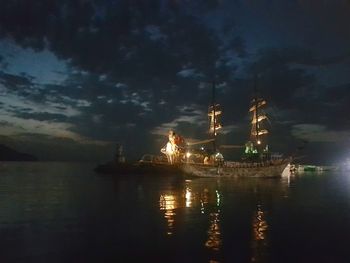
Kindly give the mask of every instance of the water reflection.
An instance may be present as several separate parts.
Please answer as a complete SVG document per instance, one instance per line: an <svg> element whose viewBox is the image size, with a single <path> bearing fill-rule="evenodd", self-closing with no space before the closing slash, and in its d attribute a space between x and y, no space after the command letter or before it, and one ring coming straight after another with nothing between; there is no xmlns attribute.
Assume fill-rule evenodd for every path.
<svg viewBox="0 0 350 263"><path fill-rule="evenodd" d="M206 188L204 188L200 194L200 198L201 210L200 208L201 214L205 214L205 207L208 205L209 201L209 190Z"/></svg>
<svg viewBox="0 0 350 263"><path fill-rule="evenodd" d="M178 207L178 203L176 199L176 196L172 194L165 194L160 196L160 210L164 210L164 217L167 221L168 230L167 231L167 235L172 235L173 233L174 224L175 220L175 216L176 214L174 210Z"/></svg>
<svg viewBox="0 0 350 263"><path fill-rule="evenodd" d="M191 181L187 180L186 179L184 189L182 192L180 187L177 192L176 190L164 192L160 194L159 203L161 211L164 211L164 217L167 222L167 235L172 235L174 232L174 226L176 214L175 210L179 208L191 208L195 199L195 197L190 186L189 185Z"/></svg>
<svg viewBox="0 0 350 263"><path fill-rule="evenodd" d="M12 164L10 171L2 167L0 181L0 221L2 261L11 262L71 261L80 262L270 262L349 262L347 242L350 231L349 220L350 216L349 181L348 174L331 174L327 176L300 175L284 177L278 180L205 178L186 181L180 178L162 177L138 177L102 178L70 164L49 164ZM309 218L318 218L312 222ZM293 253L289 253L292 247Z"/></svg>
<svg viewBox="0 0 350 263"><path fill-rule="evenodd" d="M210 218L210 226L208 232L208 239L205 243L205 246L210 249L214 251L219 251L221 244L221 237L220 224L220 220L219 218L220 214L218 213L210 213L209 220Z"/></svg>
<svg viewBox="0 0 350 263"><path fill-rule="evenodd" d="M186 207L191 207L192 203L192 199L191 201L192 195L191 188L187 187L186 188L185 198L186 200Z"/></svg>
<svg viewBox="0 0 350 263"><path fill-rule="evenodd" d="M268 227L265 217L264 211L262 211L261 205L258 205L257 208L256 212L253 219L253 224L254 240L258 241L263 240L265 240L266 236L266 232Z"/></svg>
<svg viewBox="0 0 350 263"><path fill-rule="evenodd" d="M163 213L163 217L166 221L167 225L165 233L168 235L172 235L176 234L180 236L185 234L192 235L205 230L205 239L199 239L208 256L208 260L212 262L220 262L224 253L224 243L237 239L236 234L251 236L246 241L246 246L250 247L250 253L247 259L253 262L267 262L268 254L270 247L268 235L269 229L266 205L288 197L289 193L289 189L293 183L294 177L288 174L279 180L272 180L250 179L242 180L208 179L186 180L181 182L177 182L176 185L168 186L166 190L160 191L159 196L160 209ZM192 228L194 224L198 224L194 233ZM240 218L247 216L246 220L242 222ZM227 240L224 241L223 234L224 232ZM240 213L238 217L233 211ZM233 223L225 224L229 220ZM237 250L241 246L245 245L238 245Z"/></svg>
<svg viewBox="0 0 350 263"><path fill-rule="evenodd" d="M266 220L266 213L263 209L262 205L257 205L256 210L253 217L252 224L253 233L252 244L252 251L251 262L267 262L267 255L268 241L267 237L268 231L268 224Z"/></svg>

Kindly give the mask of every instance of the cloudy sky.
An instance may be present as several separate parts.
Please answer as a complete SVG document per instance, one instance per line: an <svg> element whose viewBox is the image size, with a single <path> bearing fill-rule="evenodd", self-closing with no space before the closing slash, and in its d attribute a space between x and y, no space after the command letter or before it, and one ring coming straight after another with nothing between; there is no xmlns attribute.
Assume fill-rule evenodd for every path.
<svg viewBox="0 0 350 263"><path fill-rule="evenodd" d="M257 83L261 94L268 100L271 126L269 140L272 150L292 153L301 143L308 142L304 154L315 160L336 160L350 154L350 13L350 0L124 0L35 0L2 0L0 12L0 142L37 155L45 160L96 160L110 158L117 141L123 144L130 158L135 158L146 152L157 153L166 141L165 134L170 127L190 139L203 139L207 137L207 108L211 98L211 84L214 79L217 84L217 99L224 109L223 124L225 128L219 139L224 144L243 144L249 137L248 110L253 91L253 77L256 72L259 77Z"/></svg>

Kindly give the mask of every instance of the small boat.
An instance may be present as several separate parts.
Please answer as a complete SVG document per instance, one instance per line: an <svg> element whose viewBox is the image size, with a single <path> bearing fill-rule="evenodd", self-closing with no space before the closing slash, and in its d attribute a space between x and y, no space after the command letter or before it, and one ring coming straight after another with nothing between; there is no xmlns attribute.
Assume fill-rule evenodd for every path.
<svg viewBox="0 0 350 263"><path fill-rule="evenodd" d="M133 163L113 161L102 164L97 166L94 170L97 173L102 174L121 175L119 176L128 175L181 175L183 172L181 168L181 165L177 164L172 165L167 162L162 156L158 156L146 154L137 162Z"/></svg>
<svg viewBox="0 0 350 263"><path fill-rule="evenodd" d="M298 164L300 165L295 165L295 172L299 173L310 172L315 172L319 173L333 171L337 169L337 167L335 166L324 166L308 165L304 165Z"/></svg>

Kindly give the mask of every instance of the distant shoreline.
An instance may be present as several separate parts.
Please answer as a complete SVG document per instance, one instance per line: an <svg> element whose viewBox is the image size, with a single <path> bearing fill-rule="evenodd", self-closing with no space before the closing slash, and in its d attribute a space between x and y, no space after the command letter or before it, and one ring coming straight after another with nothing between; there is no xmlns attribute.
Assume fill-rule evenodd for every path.
<svg viewBox="0 0 350 263"><path fill-rule="evenodd" d="M38 161L38 158L35 156L30 154L19 152L5 145L1 144L0 145L0 161L12 161L17 162L15 161L26 162L34 162Z"/></svg>

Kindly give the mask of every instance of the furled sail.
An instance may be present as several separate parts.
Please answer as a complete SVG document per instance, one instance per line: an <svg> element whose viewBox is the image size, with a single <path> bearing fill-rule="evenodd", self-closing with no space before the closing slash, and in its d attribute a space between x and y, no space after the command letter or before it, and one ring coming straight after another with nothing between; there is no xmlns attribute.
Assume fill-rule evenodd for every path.
<svg viewBox="0 0 350 263"><path fill-rule="evenodd" d="M263 130L259 130L258 133L256 131L252 131L252 135L255 136L259 135L257 136L268 134L269 133L268 130L264 129Z"/></svg>
<svg viewBox="0 0 350 263"><path fill-rule="evenodd" d="M269 133L267 129L265 129L264 120L268 119L268 118L263 109L264 106L266 106L266 100L257 97L252 100L251 108L250 106L249 113L250 111L252 115L251 120L251 135L253 142L254 140L256 144L262 144L262 142L260 136L265 135Z"/></svg>
<svg viewBox="0 0 350 263"><path fill-rule="evenodd" d="M253 116L252 121L251 123L253 124L257 124L255 123L260 122L266 119L267 119L267 115L266 114L262 114L260 115L256 118L257 117Z"/></svg>
<svg viewBox="0 0 350 263"><path fill-rule="evenodd" d="M214 134L215 135L216 135L218 130L222 128L222 126L220 122L220 116L222 113L221 109L219 104L216 104L209 107L209 109L208 114L210 126L209 124L209 132Z"/></svg>
<svg viewBox="0 0 350 263"><path fill-rule="evenodd" d="M258 100L257 104L254 99L253 101L254 105L249 109L249 112L251 112L255 111L259 108L265 105L266 105L266 101L264 100L260 100L262 99Z"/></svg>

